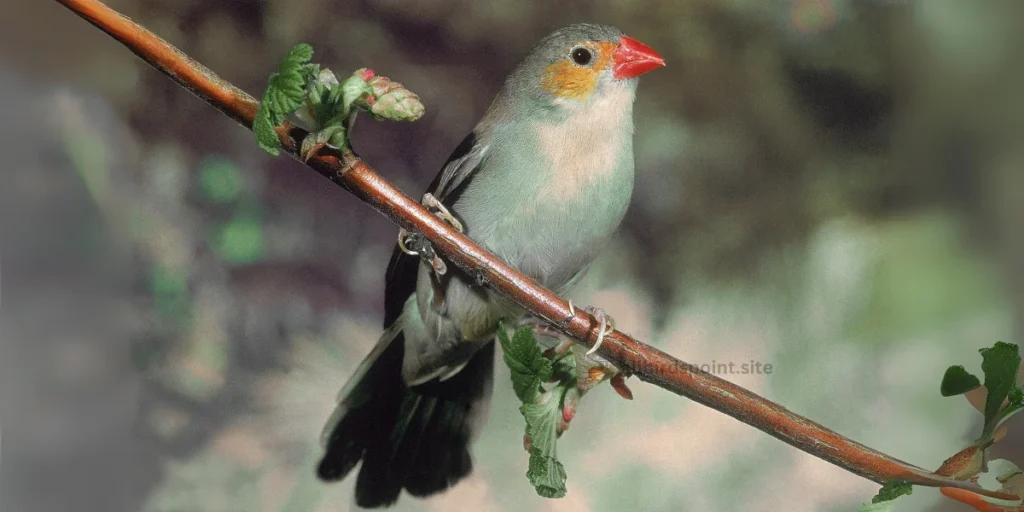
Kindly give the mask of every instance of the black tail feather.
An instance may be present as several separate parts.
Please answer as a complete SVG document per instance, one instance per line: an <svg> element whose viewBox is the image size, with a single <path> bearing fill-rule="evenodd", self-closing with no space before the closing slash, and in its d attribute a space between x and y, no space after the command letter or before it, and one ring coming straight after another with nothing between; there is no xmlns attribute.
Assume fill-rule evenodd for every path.
<svg viewBox="0 0 1024 512"><path fill-rule="evenodd" d="M374 508L393 504L404 487L411 495L423 497L445 490L469 474L472 468L469 445L476 422L485 413L490 394L495 347L491 341L479 350L459 373L444 381L436 380L410 388L405 386L401 374L404 339L400 332L373 364L345 401L349 408L333 428L326 440L326 451L316 471L321 479L330 481L343 479L354 467L359 460L363 461L356 484L356 503L361 507Z"/></svg>

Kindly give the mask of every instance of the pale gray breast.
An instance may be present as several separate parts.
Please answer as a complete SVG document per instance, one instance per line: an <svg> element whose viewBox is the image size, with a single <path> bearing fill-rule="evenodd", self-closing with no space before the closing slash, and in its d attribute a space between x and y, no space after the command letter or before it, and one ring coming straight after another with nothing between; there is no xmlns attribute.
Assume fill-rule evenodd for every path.
<svg viewBox="0 0 1024 512"><path fill-rule="evenodd" d="M554 123L543 119L519 124L517 130L504 126L495 128L482 168L454 208L465 221L469 235L517 268L549 287L559 289L593 260L619 225L628 205L633 185L632 120L633 85L626 85L605 91L587 107Z"/></svg>

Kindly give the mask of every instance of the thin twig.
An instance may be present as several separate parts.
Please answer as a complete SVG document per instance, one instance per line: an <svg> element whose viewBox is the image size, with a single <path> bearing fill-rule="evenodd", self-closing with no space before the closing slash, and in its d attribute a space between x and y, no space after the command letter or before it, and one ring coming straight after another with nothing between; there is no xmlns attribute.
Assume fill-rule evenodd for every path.
<svg viewBox="0 0 1024 512"><path fill-rule="evenodd" d="M712 408L765 432L803 451L878 483L891 479L903 480L916 485L958 488L1001 499L1019 499L1014 495L984 489L970 482L950 479L901 461L858 443L734 384L699 369L615 330L606 337L598 353L643 380ZM530 312L570 336L589 346L594 345L599 333L599 322L581 309L571 314L567 301L523 275L432 214L421 205L386 181L352 152L339 153L326 150L304 162L312 169L355 195L401 227L422 234L448 259L482 284L509 298ZM121 42L147 62L222 112L250 129L258 104L256 100L144 28L96 0L56 0ZM307 132L287 124L278 130L284 150L297 159L298 144Z"/></svg>

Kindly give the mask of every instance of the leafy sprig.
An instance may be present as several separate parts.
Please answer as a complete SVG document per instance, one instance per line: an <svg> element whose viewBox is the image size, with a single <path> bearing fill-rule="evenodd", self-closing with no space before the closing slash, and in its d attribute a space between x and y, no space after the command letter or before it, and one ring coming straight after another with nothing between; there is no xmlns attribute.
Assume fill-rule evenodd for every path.
<svg viewBox="0 0 1024 512"><path fill-rule="evenodd" d="M566 471L557 458L556 442L574 413L580 395L578 390L575 359L570 352L549 360L542 352L531 328L527 326L517 328L510 339L505 328L501 326L498 331L498 338L504 352L504 361L510 369L514 392L523 404L519 409L526 421L526 446L530 453L527 477L539 495L549 498L560 498L566 494ZM547 383L552 383L549 389L544 389Z"/></svg>
<svg viewBox="0 0 1024 512"><path fill-rule="evenodd" d="M365 68L356 71L341 83L332 71L311 62L313 50L309 44L299 44L292 48L281 62L277 73L271 75L254 121L253 129L258 145L272 155L278 155L281 144L276 129L283 124L287 117L293 115L311 132L301 143L300 156L305 160L326 145L340 150L348 147L348 135L358 110L368 112L373 118L400 121L414 121L423 116L424 108L418 97L399 83L378 75L373 70Z"/></svg>
<svg viewBox="0 0 1024 512"><path fill-rule="evenodd" d="M1024 409L1024 391L1016 384L1021 361L1017 345L997 341L992 347L981 349L983 380L968 372L963 366L951 366L945 372L940 389L942 396L953 396L974 391L984 385L985 403L975 405L985 416L981 435L968 447L948 458L936 472L959 480L975 480L982 488L1020 496L1024 486L1024 475L1014 463L1003 459L989 460L987 450L1002 436L1000 426L1012 416ZM956 489L942 489L943 493L952 498L972 505L978 509L1022 510L1021 500L1001 500Z"/></svg>
<svg viewBox="0 0 1024 512"><path fill-rule="evenodd" d="M1017 384L1017 376L1021 361L1017 345L998 341L993 347L981 349L984 383L987 393L984 408L984 426L981 435L975 443L979 446L986 446L991 443L994 431L1010 417L1024 409L1024 391ZM943 396L954 396L974 390L981 385L981 381L962 366L950 366L945 373L940 390Z"/></svg>
<svg viewBox="0 0 1024 512"><path fill-rule="evenodd" d="M986 394L984 406L978 406L985 417L981 435L971 445L948 458L935 473L959 480L973 480L986 489L1017 494L1024 478L1024 474L1011 462L1004 460L987 460L987 450L999 437L997 430L1007 419L1024 409L1024 390L1016 384L1021 361L1017 345L997 341L992 347L981 349L983 380L972 374L962 365L951 366L946 371L941 382L940 393L944 396L955 396L973 391L984 385ZM891 510L891 504L895 499L912 491L912 485L903 481L891 480L886 482L870 504L864 505L858 512L881 512ZM960 501L967 499L960 495L971 496L968 501L1008 507L1017 511L1021 505L1020 500L999 500L956 489L943 489L943 493Z"/></svg>
<svg viewBox="0 0 1024 512"><path fill-rule="evenodd" d="M291 49L279 65L278 72L271 75L269 80L254 121L253 130L259 146L274 156L279 154L280 141L274 128L282 124L286 116L296 111L301 105L306 96L306 85L308 77L318 72L318 65L309 63L314 52L309 44L299 44Z"/></svg>

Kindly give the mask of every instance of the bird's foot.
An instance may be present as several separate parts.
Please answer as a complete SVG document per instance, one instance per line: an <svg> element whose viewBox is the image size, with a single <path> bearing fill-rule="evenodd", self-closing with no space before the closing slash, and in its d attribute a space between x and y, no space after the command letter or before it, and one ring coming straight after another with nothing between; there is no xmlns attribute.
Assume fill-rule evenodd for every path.
<svg viewBox="0 0 1024 512"><path fill-rule="evenodd" d="M425 193L421 201L421 202L427 209L432 211L437 216L453 227L457 231L464 234L464 228L462 224L448 209L443 203L430 193Z"/></svg>
<svg viewBox="0 0 1024 512"><path fill-rule="evenodd" d="M587 307L583 309L593 316L600 324L598 337L595 343L585 354L589 356L595 353L599 349L603 342L605 337L615 331L615 324L614 319L600 308L592 307ZM569 320L576 315L576 308L571 299L568 302L570 313Z"/></svg>
<svg viewBox="0 0 1024 512"><path fill-rule="evenodd" d="M410 232L404 228L399 230L398 241L399 248L406 254L413 256L418 256L426 263L430 265L434 273L439 276L446 274L447 270L447 265L421 233ZM461 222L437 199L432 194L428 193L423 196L421 204L460 233L464 232L464 228Z"/></svg>
<svg viewBox="0 0 1024 512"><path fill-rule="evenodd" d="M584 352L581 347L576 357L579 379L578 387L584 392L606 380L610 380L611 387L623 398L631 400L634 396L624 381L629 375L609 360L595 353L602 344L606 336L615 330L614 319L600 308L592 307L586 307L586 311L595 317L600 323L598 338L593 346ZM573 302L569 300L570 313L575 316L576 308Z"/></svg>
<svg viewBox="0 0 1024 512"><path fill-rule="evenodd" d="M545 356L551 358L562 356L571 349L576 360L578 379L578 388L582 394L608 379L612 387L624 399L632 399L633 395L625 381L629 375L610 361L596 353L606 336L614 330L614 319L599 308L588 307L584 309L602 323L598 339L590 349L578 344L570 337L538 320L533 320L531 325L537 335L557 339L560 343L545 351ZM558 324L563 328L567 327L570 320L575 317L577 306L569 299L569 307L571 315Z"/></svg>
<svg viewBox="0 0 1024 512"><path fill-rule="evenodd" d="M411 232L403 228L399 232L397 242L400 249L403 253L412 256L419 256L422 261L428 264L436 275L440 276L447 273L447 265L421 233Z"/></svg>

